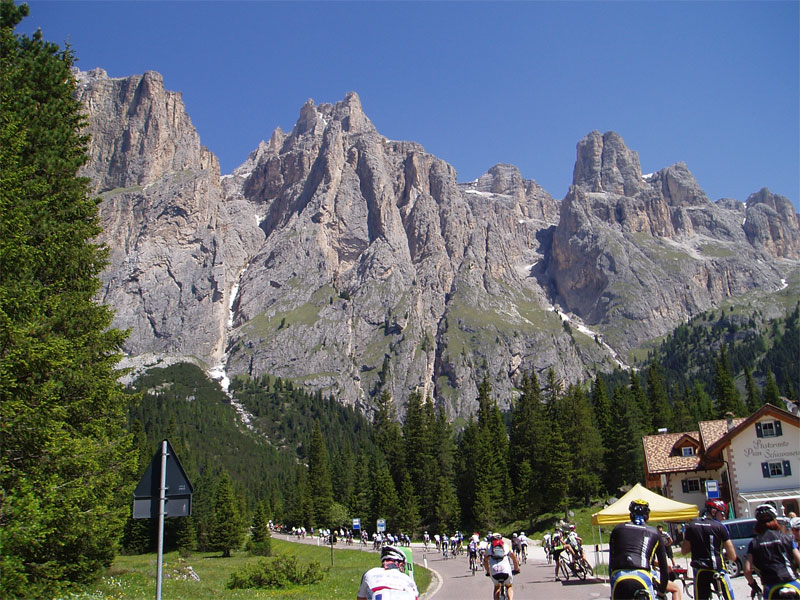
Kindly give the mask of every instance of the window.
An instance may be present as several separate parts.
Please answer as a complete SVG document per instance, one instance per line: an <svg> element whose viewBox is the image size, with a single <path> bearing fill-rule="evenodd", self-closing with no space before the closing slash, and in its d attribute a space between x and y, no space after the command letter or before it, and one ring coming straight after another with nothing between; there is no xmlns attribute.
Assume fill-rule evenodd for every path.
<svg viewBox="0 0 800 600"><path fill-rule="evenodd" d="M762 473L763 477L765 478L786 477L791 476L791 472L790 461L786 460L782 461L777 461L761 463Z"/></svg>
<svg viewBox="0 0 800 600"><path fill-rule="evenodd" d="M686 480L682 480L682 489L684 493L689 493L700 492L701 490L700 479L688 479Z"/></svg>
<svg viewBox="0 0 800 600"><path fill-rule="evenodd" d="M695 456L695 450L693 447L689 446L690 447L685 447L681 448L681 455L685 457Z"/></svg>
<svg viewBox="0 0 800 600"><path fill-rule="evenodd" d="M755 423L757 437L778 437L782 436L782 427L780 421L764 421Z"/></svg>

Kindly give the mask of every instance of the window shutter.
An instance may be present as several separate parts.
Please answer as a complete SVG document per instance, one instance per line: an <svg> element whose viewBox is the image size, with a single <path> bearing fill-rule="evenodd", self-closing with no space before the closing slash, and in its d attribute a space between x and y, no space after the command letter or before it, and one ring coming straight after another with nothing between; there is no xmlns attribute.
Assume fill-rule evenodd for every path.
<svg viewBox="0 0 800 600"><path fill-rule="evenodd" d="M770 476L769 464L767 462L763 462L762 464L761 462L762 473L763 477L767 478L771 477Z"/></svg>
<svg viewBox="0 0 800 600"><path fill-rule="evenodd" d="M685 480L681 480L682 488L683 493L688 493L688 482Z"/></svg>
<svg viewBox="0 0 800 600"><path fill-rule="evenodd" d="M775 433L776 437L782 435L782 426L780 421L775 421L774 423Z"/></svg>
<svg viewBox="0 0 800 600"><path fill-rule="evenodd" d="M784 476L790 476L791 474L790 461L788 460L784 460L783 462L782 460L783 468L783 472Z"/></svg>
<svg viewBox="0 0 800 600"><path fill-rule="evenodd" d="M755 424L756 428L756 434L758 438L759 438L763 437L762 428L762 426L760 422L758 422Z"/></svg>

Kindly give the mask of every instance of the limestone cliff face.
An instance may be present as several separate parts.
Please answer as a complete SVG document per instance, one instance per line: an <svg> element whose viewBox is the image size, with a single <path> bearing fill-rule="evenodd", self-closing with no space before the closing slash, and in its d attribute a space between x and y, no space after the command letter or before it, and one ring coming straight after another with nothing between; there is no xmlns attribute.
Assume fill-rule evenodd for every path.
<svg viewBox="0 0 800 600"><path fill-rule="evenodd" d="M230 375L270 373L369 410L380 390L389 390L401 408L410 391L429 394L453 416L472 413L479 383L487 375L502 406L510 401L524 371L535 370L542 378L550 367L567 382L616 365L616 355L668 330L688 315L749 291L772 292L800 265L797 218L787 200L763 190L743 204L733 201L710 202L683 163L642 178L638 157L616 133L592 133L579 143L572 188L560 203L510 165L497 165L473 183L458 183L456 170L415 143L388 140L376 130L353 92L336 104L305 103L291 133L277 130L232 174L220 177L217 159L202 145L177 93L167 91L157 73L115 80L100 70L76 74L92 137L87 171L102 199L103 241L111 248L111 261L103 276L102 300L116 307L115 326L132 329L125 350L133 357L144 355L197 360L208 368L218 365Z"/></svg>
<svg viewBox="0 0 800 600"><path fill-rule="evenodd" d="M637 154L627 149L618 134L593 132L579 143L573 185L561 205L560 219L553 236L552 261L547 269L566 308L583 317L586 322L608 332L609 343L622 350L638 346L647 339L671 329L679 321L751 290L779 290L786 272L795 268L798 248L797 219L788 200L763 191L749 199L746 215L741 203L725 201L710 203L685 164L679 163L644 178L641 173Z"/></svg>
<svg viewBox="0 0 800 600"><path fill-rule="evenodd" d="M241 209L242 200L226 201L221 186L217 159L201 144L178 94L164 90L162 76L153 72L127 78L111 79L101 69L87 73L77 72L79 98L86 108L90 132L89 162L84 171L101 195L100 215L104 230L100 240L110 248L110 263L102 276L104 284L100 300L116 308L115 326L132 331L124 349L131 355L152 353L199 358L210 363L223 356L228 297L236 274L235 263L245 260L245 247L264 237L250 211Z"/></svg>

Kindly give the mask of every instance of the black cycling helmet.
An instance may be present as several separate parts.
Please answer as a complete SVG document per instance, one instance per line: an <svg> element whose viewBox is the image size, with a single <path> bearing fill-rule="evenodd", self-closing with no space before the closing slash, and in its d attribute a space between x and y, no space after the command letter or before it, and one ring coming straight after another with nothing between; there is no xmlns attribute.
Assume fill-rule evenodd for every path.
<svg viewBox="0 0 800 600"><path fill-rule="evenodd" d="M755 516L757 521L763 523L768 523L778 518L777 510L772 505L768 504L760 504L755 510Z"/></svg>
<svg viewBox="0 0 800 600"><path fill-rule="evenodd" d="M648 502L644 500L640 499L635 499L630 503L629 508L630 517L632 521L638 516L643 517L646 522L649 518L650 510Z"/></svg>
<svg viewBox="0 0 800 600"><path fill-rule="evenodd" d="M403 551L394 546L390 545L385 545L381 550L381 563L388 560L406 563L406 557Z"/></svg>

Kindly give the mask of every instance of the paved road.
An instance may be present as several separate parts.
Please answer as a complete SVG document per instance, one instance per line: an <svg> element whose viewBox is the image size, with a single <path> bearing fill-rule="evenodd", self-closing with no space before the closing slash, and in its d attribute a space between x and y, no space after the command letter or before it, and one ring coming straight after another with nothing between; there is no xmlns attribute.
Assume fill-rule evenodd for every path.
<svg viewBox="0 0 800 600"><path fill-rule="evenodd" d="M526 564L521 565L521 573L514 578L515 600L583 600L608 599L610 595L610 587L604 580L599 578L582 581L572 578L566 582L555 581L553 564L547 564L543 550L538 546L530 546L530 555ZM434 549L430 552L426 552L420 543L412 544L415 563L425 566L434 572L435 577L428 591L422 595L421 600L490 600L492 591L491 581L479 570L473 575L469 568L468 559L464 556L446 560ZM736 600L750 600L750 591L743 576L733 579L734 592ZM592 564L596 564L598 558L587 549L587 557ZM317 544L316 539L305 538L304 543ZM289 536L280 535L283 540L299 541ZM688 596L684 594L683 600L688 600ZM344 549L341 544L336 548ZM359 548L354 544L353 549Z"/></svg>
<svg viewBox="0 0 800 600"><path fill-rule="evenodd" d="M608 599L610 595L610 586L601 578L589 579L582 581L572 578L566 582L555 581L553 564L547 564L543 550L538 546L531 546L528 562L521 566L521 573L514 578L515 600L581 600ZM473 576L468 567L468 559L464 557L445 560L438 553L426 553L414 546L415 561L424 564L427 559L427 567L435 572L438 578L421 600L490 600L492 587L489 579L480 570ZM737 600L749 600L750 591L744 578L739 576L733 580L734 593ZM596 561L596 557L587 550L587 557L593 565ZM688 596L684 593L683 600L688 600Z"/></svg>

